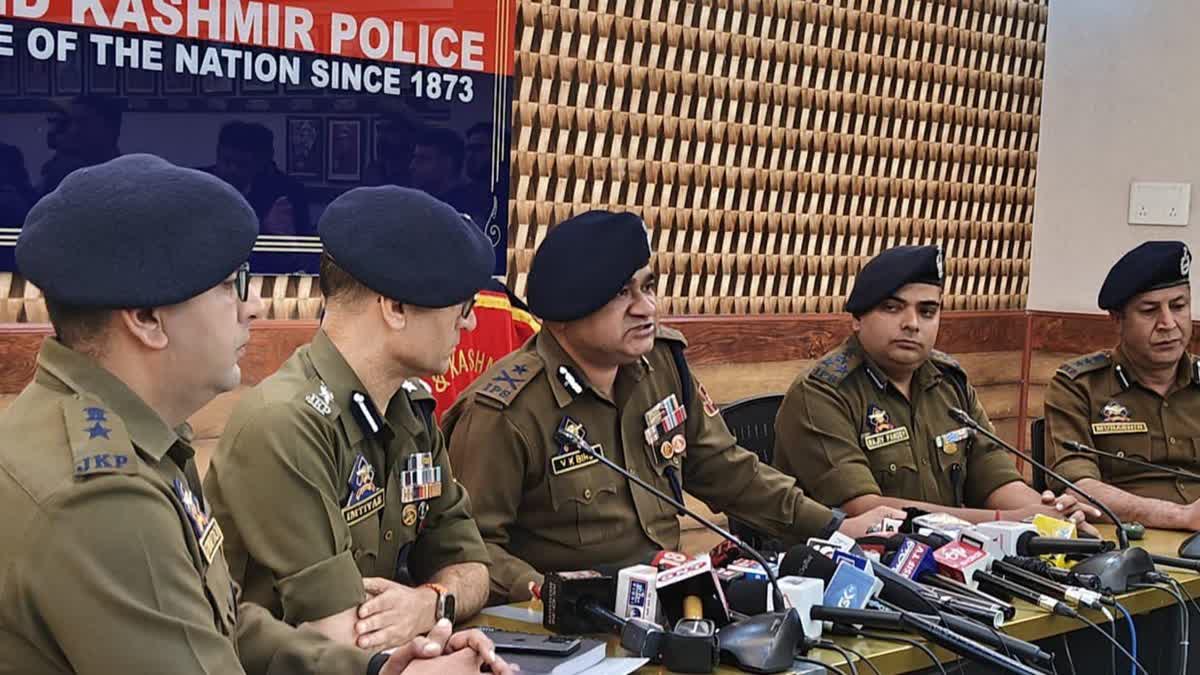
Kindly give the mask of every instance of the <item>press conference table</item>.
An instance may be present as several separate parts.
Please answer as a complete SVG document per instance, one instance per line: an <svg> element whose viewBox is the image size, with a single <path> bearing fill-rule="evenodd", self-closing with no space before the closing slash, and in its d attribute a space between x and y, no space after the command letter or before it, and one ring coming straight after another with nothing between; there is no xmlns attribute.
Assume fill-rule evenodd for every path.
<svg viewBox="0 0 1200 675"><path fill-rule="evenodd" d="M932 665L926 654L908 645L839 636L828 636L837 644L859 651L883 673L899 673L926 669ZM1026 641L1036 641L1086 628L1082 622L1054 615L1020 600L1013 600L1017 610L1015 618L1002 626L1001 632ZM1130 543L1159 555L1176 556L1179 545L1189 533L1154 530L1147 530L1144 539ZM1143 614L1174 603L1168 595L1158 591L1140 590L1119 596L1119 601L1134 615ZM481 614L470 625L487 625L502 629L535 633L547 632L539 624ZM1200 595L1200 574L1164 567L1192 595ZM845 667L845 660L835 652L824 650L812 650L807 657L835 666ZM1139 650L1167 648L1170 640L1140 638ZM1108 620L1101 612L1079 608L1092 621L1103 625ZM925 642L945 664L956 658L953 654ZM515 609L530 609L529 617L536 617L541 603L523 603L511 606ZM623 656L616 637L608 639L610 656ZM638 672L644 675L667 672L663 667L647 665ZM1114 540L1113 526L1098 526L1105 539ZM740 671L723 665L715 672L726 675ZM860 674L871 671L865 664L858 663ZM1128 648L1127 637L1121 641Z"/></svg>

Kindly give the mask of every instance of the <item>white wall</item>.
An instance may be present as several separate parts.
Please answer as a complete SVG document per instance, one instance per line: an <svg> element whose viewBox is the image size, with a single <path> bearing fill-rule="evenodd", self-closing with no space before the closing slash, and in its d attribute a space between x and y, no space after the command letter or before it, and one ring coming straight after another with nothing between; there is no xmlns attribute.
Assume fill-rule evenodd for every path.
<svg viewBox="0 0 1200 675"><path fill-rule="evenodd" d="M1182 239L1200 255L1200 96L1200 38L1200 0L1053 0L1050 4L1033 235L1033 254L1028 307L1034 310L1097 312L1096 296L1109 267L1127 250L1150 239ZM1192 183L1192 203L1189 227L1128 226L1129 182L1136 180ZM1200 306L1200 293L1194 294L1194 313Z"/></svg>

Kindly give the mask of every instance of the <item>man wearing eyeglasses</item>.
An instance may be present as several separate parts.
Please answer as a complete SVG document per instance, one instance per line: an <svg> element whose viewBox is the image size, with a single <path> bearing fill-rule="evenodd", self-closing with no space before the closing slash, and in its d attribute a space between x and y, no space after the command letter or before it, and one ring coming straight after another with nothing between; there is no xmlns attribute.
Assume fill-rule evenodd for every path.
<svg viewBox="0 0 1200 675"><path fill-rule="evenodd" d="M330 637L368 649L392 647L428 630L438 620L470 617L485 604L488 554L470 513L467 494L453 477L441 434L432 418L434 399L420 378L445 372L462 331L474 329L473 297L489 281L494 259L491 244L479 229L450 206L414 189L386 186L350 190L327 206L318 225L324 249L320 264L320 284L327 305L321 327L310 344L297 350L276 373L246 393L238 402L215 453L204 487L225 535L231 570L248 598L293 625L308 623Z"/></svg>
<svg viewBox="0 0 1200 675"><path fill-rule="evenodd" d="M499 675L512 675L483 633L469 631L452 636L446 623L390 655L337 644L310 630L296 630L274 619L258 605L240 602L222 546L223 535L202 490L185 420L218 394L235 388L251 321L263 310L260 298L249 290L246 265L259 228L253 210L233 188L206 173L177 167L150 155L130 155L74 172L32 209L14 251L20 271L44 292L55 335L42 343L34 379L0 417L0 626L0 672L33 675L126 673L225 674L254 673L477 674L484 663Z"/></svg>

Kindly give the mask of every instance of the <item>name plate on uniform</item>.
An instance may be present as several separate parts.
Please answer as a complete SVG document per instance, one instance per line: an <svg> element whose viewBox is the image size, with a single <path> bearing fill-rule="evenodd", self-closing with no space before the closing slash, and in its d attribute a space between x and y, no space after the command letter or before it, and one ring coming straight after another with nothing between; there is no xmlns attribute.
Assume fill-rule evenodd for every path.
<svg viewBox="0 0 1200 675"><path fill-rule="evenodd" d="M910 437L907 427L900 427L895 429L876 433L863 435L862 440L867 450L874 450L908 441Z"/></svg>
<svg viewBox="0 0 1200 675"><path fill-rule="evenodd" d="M352 506L348 506L342 509L342 513L346 520L348 525L354 525L383 508L385 499L385 493L380 491L364 501L356 503Z"/></svg>
<svg viewBox="0 0 1200 675"><path fill-rule="evenodd" d="M1093 423L1091 427L1093 434L1101 435L1148 433L1148 427L1146 423L1142 422L1103 422L1101 423Z"/></svg>
<svg viewBox="0 0 1200 675"><path fill-rule="evenodd" d="M578 451L564 453L558 454L551 458L551 467L553 475L559 475L596 464L599 460L585 453Z"/></svg>
<svg viewBox="0 0 1200 675"><path fill-rule="evenodd" d="M199 540L200 547L206 562L211 564L223 541L223 533L218 523L215 519L211 519L206 530Z"/></svg>

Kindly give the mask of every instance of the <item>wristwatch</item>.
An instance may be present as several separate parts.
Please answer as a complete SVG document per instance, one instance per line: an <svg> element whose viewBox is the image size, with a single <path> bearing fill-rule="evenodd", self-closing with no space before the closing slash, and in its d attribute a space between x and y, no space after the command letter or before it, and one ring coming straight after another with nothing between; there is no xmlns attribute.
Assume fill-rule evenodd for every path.
<svg viewBox="0 0 1200 675"><path fill-rule="evenodd" d="M817 538L822 539L828 539L839 530L847 516L845 512L837 508L831 509L833 515L829 523L818 533Z"/></svg>
<svg viewBox="0 0 1200 675"><path fill-rule="evenodd" d="M435 622L444 618L448 620L453 624L455 622L456 606L455 597L445 586L435 583L425 583L422 587L430 588L437 594L437 598L435 606Z"/></svg>

